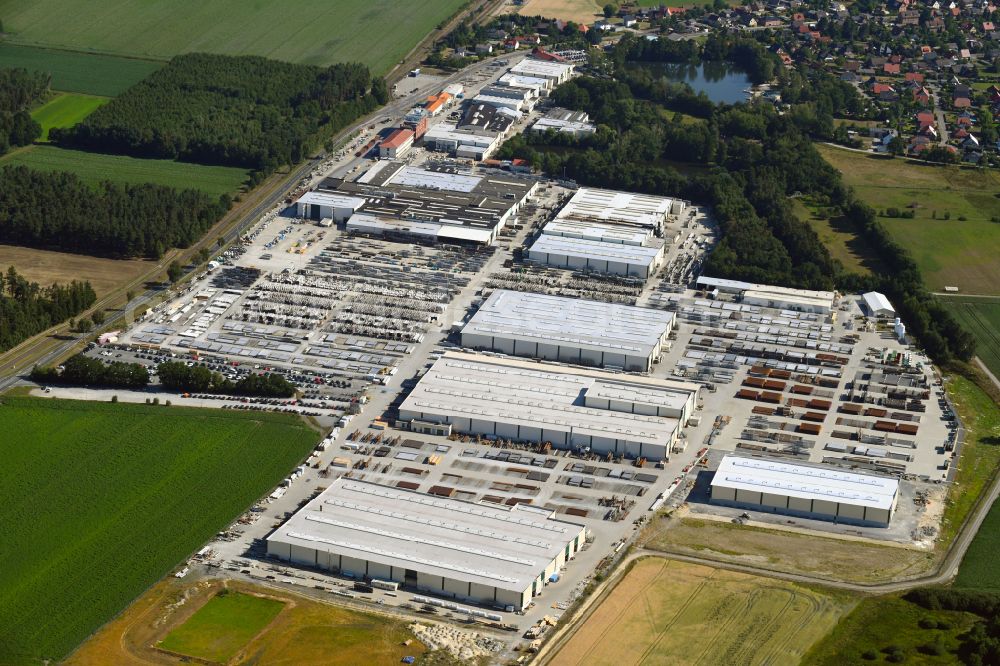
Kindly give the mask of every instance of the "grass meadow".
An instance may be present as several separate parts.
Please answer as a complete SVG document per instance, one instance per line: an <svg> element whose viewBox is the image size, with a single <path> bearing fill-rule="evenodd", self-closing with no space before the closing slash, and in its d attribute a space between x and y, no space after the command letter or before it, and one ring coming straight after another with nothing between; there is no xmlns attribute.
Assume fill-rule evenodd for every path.
<svg viewBox="0 0 1000 666"><path fill-rule="evenodd" d="M958 320L964 328L975 336L977 341L977 355L995 376L1000 377L1000 299L953 296L940 296L940 300Z"/></svg>
<svg viewBox="0 0 1000 666"><path fill-rule="evenodd" d="M49 145L35 145L11 152L0 158L0 167L19 165L42 171L62 171L74 173L84 181L93 184L108 180L115 182L132 184L153 183L181 189L192 188L216 195L236 192L247 179L247 171L236 167L208 166L168 160L146 159L65 149Z"/></svg>
<svg viewBox="0 0 1000 666"><path fill-rule="evenodd" d="M105 97L66 93L60 93L30 113L32 118L41 125L42 129L41 141L47 141L49 137L49 130L53 128L67 128L75 125L84 119L99 107L111 100Z"/></svg>
<svg viewBox="0 0 1000 666"><path fill-rule="evenodd" d="M307 0L268 0L249 3L242 0L143 0L106 0L96 4L82 0L2 0L0 8L8 41L16 44L168 60L173 55L195 51L237 55L258 55L291 62L321 65L347 61L361 61L377 72L387 72L442 21L459 9L465 0L432 0L404 3L393 0L341 0L332 4Z"/></svg>
<svg viewBox="0 0 1000 666"><path fill-rule="evenodd" d="M224 590L211 599L190 618L171 632L159 643L159 647L168 651L213 662L226 663L240 651L250 640L271 623L286 605L282 602L274 599Z"/></svg>
<svg viewBox="0 0 1000 666"><path fill-rule="evenodd" d="M928 165L910 161L863 154L824 145L816 145L823 157L842 173L846 183L878 212L892 207L916 213L914 219L879 218L896 240L910 251L920 268L926 284L931 291L941 291L944 286L958 286L963 292L1000 295L1000 262L995 260L1000 252L1000 223L990 221L1000 217L1000 173L968 167Z"/></svg>
<svg viewBox="0 0 1000 666"><path fill-rule="evenodd" d="M33 70L48 71L52 76L52 86L53 90L109 97L116 96L161 67L166 63L134 58L126 58L95 54L13 45L5 41L0 44L0 67L17 67ZM0 1L0 16L4 16L4 28L10 30L5 12L8 3ZM79 15L65 16L66 20L80 20Z"/></svg>
<svg viewBox="0 0 1000 666"><path fill-rule="evenodd" d="M0 477L0 563L0 664L24 664L61 658L280 481L313 447L319 435L293 415L242 413L177 407L5 397L0 405L0 450L5 470Z"/></svg>

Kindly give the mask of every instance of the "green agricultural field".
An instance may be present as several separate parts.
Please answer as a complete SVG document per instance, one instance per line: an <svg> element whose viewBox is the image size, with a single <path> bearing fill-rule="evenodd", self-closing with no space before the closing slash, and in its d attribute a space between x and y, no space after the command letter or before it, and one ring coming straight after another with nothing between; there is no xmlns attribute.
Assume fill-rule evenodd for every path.
<svg viewBox="0 0 1000 666"><path fill-rule="evenodd" d="M224 590L210 600L183 624L168 634L159 644L160 648L179 654L225 664L242 649L250 640L271 623L284 606L282 601Z"/></svg>
<svg viewBox="0 0 1000 666"><path fill-rule="evenodd" d="M893 208L916 213L914 219L879 218L895 239L912 253L920 268L926 284L931 291L941 291L944 286L957 286L967 293L1000 295L1000 263L995 259L1000 253L1000 223L991 221L1000 218L1000 173L968 167L927 165L905 160L873 156L823 145L816 145L824 158L842 172L845 182L853 187L860 197L877 211Z"/></svg>
<svg viewBox="0 0 1000 666"><path fill-rule="evenodd" d="M51 128L65 128L74 126L99 107L108 102L110 98L67 93L59 94L31 113L32 118L42 126L42 141L47 141L49 132Z"/></svg>
<svg viewBox="0 0 1000 666"><path fill-rule="evenodd" d="M967 431L966 443L956 480L965 490L963 497L970 496L965 501L971 505L973 499L984 493L1000 458L1000 408L984 393L966 379L954 378L949 381L949 393L955 402ZM967 552L960 566L954 586L1000 591L1000 572L996 565L996 555L1000 542L1000 503L993 505ZM952 531L966 517L962 514L950 521ZM968 457L970 449L973 455Z"/></svg>
<svg viewBox="0 0 1000 666"><path fill-rule="evenodd" d="M940 300L958 320L964 328L975 336L977 341L977 355L995 375L1000 376L1000 299L953 296L941 296Z"/></svg>
<svg viewBox="0 0 1000 666"><path fill-rule="evenodd" d="M37 145L12 152L0 159L0 167L11 165L21 165L42 171L66 171L74 173L86 182L95 184L105 180L130 184L155 183L180 189L193 188L212 194L232 193L238 190L247 179L247 171L236 167L206 166L168 160L144 159L65 149L49 145Z"/></svg>
<svg viewBox="0 0 1000 666"><path fill-rule="evenodd" d="M166 63L134 58L126 58L87 53L63 51L12 45L5 42L0 44L0 67L17 67L33 70L48 71L52 76L52 86L55 90L103 96L115 96L163 66ZM0 0L0 16L4 17L5 27L9 30L5 14L7 2ZM67 16L67 20L79 21L79 16L71 17Z"/></svg>
<svg viewBox="0 0 1000 666"><path fill-rule="evenodd" d="M978 618L974 614L948 611L930 611L897 597L866 598L805 656L802 663L814 666L842 666L846 664L883 663L942 664L958 664L956 652L959 642L958 637L970 628ZM893 653L903 657L889 658Z"/></svg>
<svg viewBox="0 0 1000 666"><path fill-rule="evenodd" d="M97 4L83 0L0 0L0 12L10 41L18 44L163 59L185 52L207 52L234 55L258 55L291 62L321 65L359 60L377 72L388 71L439 24L465 4L465 0L428 0L424 2L399 2L395 0L341 0L333 3L308 0L267 0L249 3L242 0L143 0L106 0Z"/></svg>
<svg viewBox="0 0 1000 666"><path fill-rule="evenodd" d="M319 435L295 416L174 407L5 397L0 406L0 450L4 471L0 480L0 596L0 664L23 664L61 658L280 481L313 447Z"/></svg>

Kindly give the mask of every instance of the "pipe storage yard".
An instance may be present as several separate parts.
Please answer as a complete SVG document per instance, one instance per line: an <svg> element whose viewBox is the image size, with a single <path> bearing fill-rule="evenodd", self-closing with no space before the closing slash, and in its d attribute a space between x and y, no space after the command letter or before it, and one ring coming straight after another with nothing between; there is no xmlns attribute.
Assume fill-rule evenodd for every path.
<svg viewBox="0 0 1000 666"><path fill-rule="evenodd" d="M716 503L818 519L867 526L887 527L897 507L899 484L896 479L854 473L827 468L785 463L771 460L726 456L722 461L711 483L711 501Z"/></svg>
<svg viewBox="0 0 1000 666"><path fill-rule="evenodd" d="M649 371L657 360L672 328L674 318L672 314L656 310L577 299L512 291L498 290L493 292L462 330L461 338L463 347L498 351L507 354L600 367L615 367L633 371Z"/></svg>
<svg viewBox="0 0 1000 666"><path fill-rule="evenodd" d="M520 612L585 544L585 526L556 519L552 511L531 507L490 507L341 477L267 538L267 555L296 564L334 571L351 577L396 582L426 592Z"/></svg>
<svg viewBox="0 0 1000 666"><path fill-rule="evenodd" d="M679 436L682 426L693 413L698 392L697 385L681 382L623 375L471 354L450 352L434 363L399 408L399 418L417 431L427 424L449 424L457 432L539 443L546 442L557 448L588 449L596 453L660 460L666 459Z"/></svg>

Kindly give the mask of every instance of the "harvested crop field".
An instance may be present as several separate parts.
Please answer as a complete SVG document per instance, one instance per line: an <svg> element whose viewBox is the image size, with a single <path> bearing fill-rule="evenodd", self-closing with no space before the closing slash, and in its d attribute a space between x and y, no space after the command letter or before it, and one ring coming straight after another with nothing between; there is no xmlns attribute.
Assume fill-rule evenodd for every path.
<svg viewBox="0 0 1000 666"><path fill-rule="evenodd" d="M126 58L89 53L66 51L13 45L5 41L0 44L0 67L15 67L48 72L52 75L52 86L54 90L110 97L115 96L163 66L163 62L132 58ZM6 10L6 4L0 4L0 13ZM5 27L9 31L10 27L5 21Z"/></svg>
<svg viewBox="0 0 1000 666"><path fill-rule="evenodd" d="M390 0L341 0L332 4L305 0L268 0L250 3L239 0L149 0L139 3L128 0L106 0L97 4L83 0L7 0L0 5L8 41L22 45L104 53L164 60L181 53L204 52L232 55L258 55L289 62L322 65L359 60L377 72L386 72L440 24L462 6L463 0L433 0L405 3Z"/></svg>
<svg viewBox="0 0 1000 666"><path fill-rule="evenodd" d="M18 272L30 281L36 282L43 286L59 283L65 284L75 280L89 281L99 297L123 285L128 284L155 266L156 262L145 260L116 260L6 245L0 245L0 267L4 272L10 266L15 266Z"/></svg>
<svg viewBox="0 0 1000 666"><path fill-rule="evenodd" d="M113 182L132 184L153 183L179 189L196 189L213 195L230 194L240 189L247 178L247 171L236 167L208 166L162 159L142 159L131 157L65 149L50 145L34 145L10 153L0 158L0 167L11 165L22 165L40 171L63 171L73 173L92 186L107 179Z"/></svg>
<svg viewBox="0 0 1000 666"><path fill-rule="evenodd" d="M517 13L526 16L540 16L561 19L565 21L573 21L589 25L599 18L603 18L602 9L604 5L594 0L526 0Z"/></svg>
<svg viewBox="0 0 1000 666"><path fill-rule="evenodd" d="M888 581L903 576L911 576L928 569L934 561L934 553L861 541L835 539L809 534L693 518L658 518L650 524L647 548L743 564L750 564L784 572L801 573L850 582Z"/></svg>
<svg viewBox="0 0 1000 666"><path fill-rule="evenodd" d="M98 108L109 101L109 98L78 94L63 93L59 94L31 113L32 118L41 125L42 129L41 141L47 141L50 128L66 128L74 126Z"/></svg>
<svg viewBox="0 0 1000 666"><path fill-rule="evenodd" d="M0 447L6 473L0 479L0 531L7 536L0 543L0 618L0 664L21 664L62 657L279 482L314 447L319 435L293 415L244 413L176 407L5 397L0 405Z"/></svg>
<svg viewBox="0 0 1000 666"><path fill-rule="evenodd" d="M817 148L824 158L842 173L845 183L853 187L859 196L878 212L891 208L914 213L913 219L883 217L879 218L895 239L910 252L919 266L927 287L932 291L941 291L944 286L957 286L965 293L1000 295L1000 263L995 260L1000 251L1000 224L991 220L1000 218L1000 173L968 167L932 165L898 159L891 159L844 150L820 144Z"/></svg>
<svg viewBox="0 0 1000 666"><path fill-rule="evenodd" d="M629 666L643 664L798 664L806 650L828 633L854 604L848 597L829 595L784 582L654 557L640 559L576 631L550 663L554 666L599 665Z"/></svg>
<svg viewBox="0 0 1000 666"><path fill-rule="evenodd" d="M155 645L179 627L191 627L190 618L196 617L225 588L231 595L264 597L283 606L279 613L236 652L229 664L321 664L333 666L352 666L358 663L358 655L365 655L364 664L398 664L405 655L420 658L426 648L417 641L404 622L393 618L346 609L292 593L230 580L193 582L170 577L155 585L119 616L100 629L66 660L71 666L104 666L108 664L127 666L155 663L177 663L177 659L161 653ZM191 637L199 641L208 637L195 633Z"/></svg>

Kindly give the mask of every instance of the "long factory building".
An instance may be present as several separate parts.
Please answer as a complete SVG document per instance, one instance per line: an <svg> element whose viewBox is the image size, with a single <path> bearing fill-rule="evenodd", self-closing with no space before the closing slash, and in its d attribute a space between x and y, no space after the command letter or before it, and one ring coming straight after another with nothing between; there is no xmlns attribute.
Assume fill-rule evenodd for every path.
<svg viewBox="0 0 1000 666"><path fill-rule="evenodd" d="M835 308L836 292L789 288L777 286L752 283L729 279L700 276L697 280L697 286L702 289L739 295L743 303L765 307L821 314L830 314Z"/></svg>
<svg viewBox="0 0 1000 666"><path fill-rule="evenodd" d="M455 170L436 170L410 166L394 161L379 162L353 182L335 178L325 179L316 191L306 193L297 202L298 216L316 220L327 218L346 223L345 228L356 233L435 242L452 242L488 245L495 241L500 230L513 220L538 187L538 180L519 177L497 171L477 174Z"/></svg>
<svg viewBox="0 0 1000 666"><path fill-rule="evenodd" d="M496 290L489 296L461 331L462 347L495 351L513 355L599 367L612 367L626 370L647 372L658 359L674 323L674 315L664 311L624 305L515 291Z"/></svg>
<svg viewBox="0 0 1000 666"><path fill-rule="evenodd" d="M392 582L437 595L509 610L522 611L550 580L585 544L586 527L557 519L554 512L530 506L499 507L446 498L341 477L332 483L267 538L267 555L288 562L332 571L362 579Z"/></svg>
<svg viewBox="0 0 1000 666"><path fill-rule="evenodd" d="M652 230L661 230L666 223L668 215L681 215L686 209L686 202L679 199L635 193L585 187L577 190L571 198L556 215L556 220L573 219L645 228Z"/></svg>
<svg viewBox="0 0 1000 666"><path fill-rule="evenodd" d="M597 240L549 234L544 231L527 250L526 259L531 262L559 268L599 272L646 279L654 275L665 259L665 247L662 241L656 239L648 245L637 245L607 242L607 237Z"/></svg>
<svg viewBox="0 0 1000 666"><path fill-rule="evenodd" d="M456 432L535 443L547 442L556 448L588 448L596 454L612 454L655 461L666 459L696 407L698 388L696 384L475 354L448 352L433 364L399 407L399 420L415 431L448 434Z"/></svg>
<svg viewBox="0 0 1000 666"><path fill-rule="evenodd" d="M888 527L897 505L899 492L898 480L890 478L860 474L823 467L787 463L779 461L728 455L724 457L711 483L711 501L718 504L864 526Z"/></svg>

